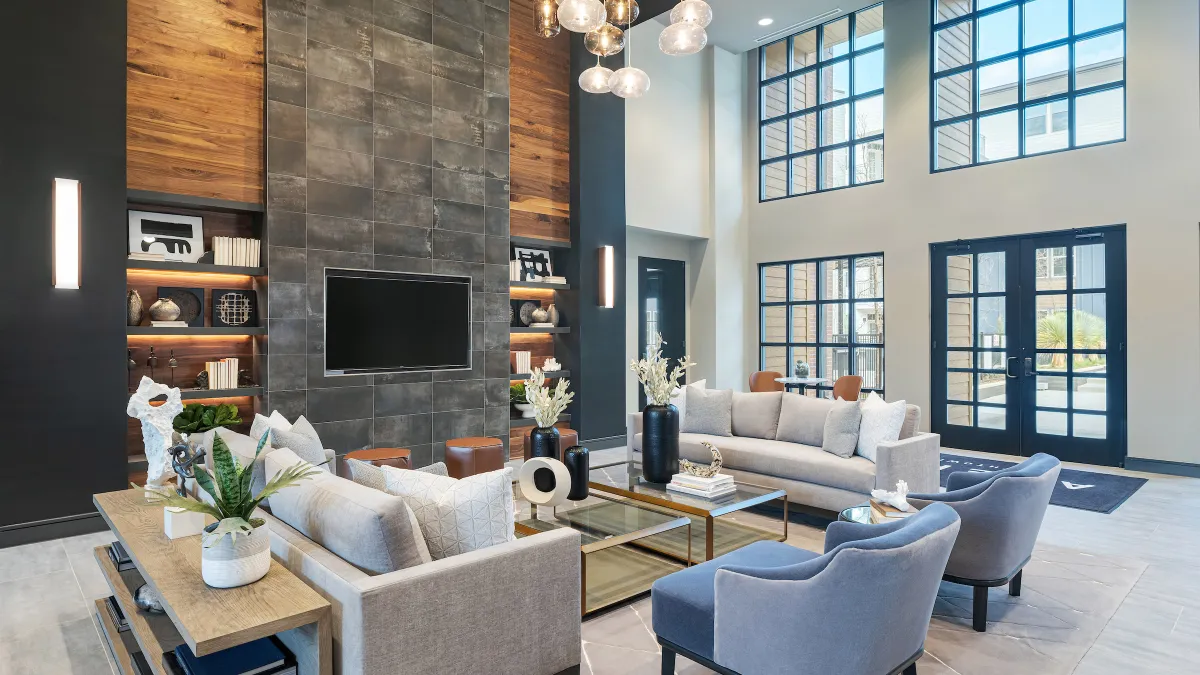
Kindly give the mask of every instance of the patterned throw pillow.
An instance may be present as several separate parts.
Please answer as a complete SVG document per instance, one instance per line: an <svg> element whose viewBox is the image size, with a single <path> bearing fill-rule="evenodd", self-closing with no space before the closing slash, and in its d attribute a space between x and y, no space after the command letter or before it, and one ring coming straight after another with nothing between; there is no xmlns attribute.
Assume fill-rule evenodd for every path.
<svg viewBox="0 0 1200 675"><path fill-rule="evenodd" d="M882 442L892 442L898 440L905 417L907 403L903 400L891 403L886 402L873 391L861 404L861 422L856 453L873 462L876 462L876 452L878 444Z"/></svg>
<svg viewBox="0 0 1200 675"><path fill-rule="evenodd" d="M331 467L325 463L326 459L323 445L316 431L304 416L300 416L288 431L273 426L270 431L271 435L270 443L275 449L284 448L291 449L298 457L328 472L332 473Z"/></svg>
<svg viewBox="0 0 1200 675"><path fill-rule="evenodd" d="M386 480L387 492L402 498L415 514L429 549L431 557L435 560L512 541L514 537L514 509L511 467L458 480L425 472L382 467Z"/></svg>
<svg viewBox="0 0 1200 675"><path fill-rule="evenodd" d="M250 431L250 435L256 442L260 440L263 434L268 432L272 429L278 429L286 431L291 429L293 425L278 411L273 411L269 417L256 413Z"/></svg>
<svg viewBox="0 0 1200 675"><path fill-rule="evenodd" d="M387 490L385 474L381 468L372 464L351 458L345 458L346 466L351 480L362 485L386 492ZM415 470L440 476L449 476L445 463L440 462Z"/></svg>
<svg viewBox="0 0 1200 675"><path fill-rule="evenodd" d="M731 390L710 390L690 386L686 387L686 413L680 425L682 432L728 437L732 435L732 402L733 398Z"/></svg>

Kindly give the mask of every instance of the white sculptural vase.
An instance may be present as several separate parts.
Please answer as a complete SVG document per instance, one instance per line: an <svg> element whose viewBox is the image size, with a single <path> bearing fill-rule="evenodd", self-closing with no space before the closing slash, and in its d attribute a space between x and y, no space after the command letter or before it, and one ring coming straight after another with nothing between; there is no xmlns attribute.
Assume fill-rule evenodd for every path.
<svg viewBox="0 0 1200 675"><path fill-rule="evenodd" d="M180 389L157 383L147 377L142 377L137 390L131 395L127 408L127 415L141 421L147 464L147 476L146 487L160 490L165 488L169 480L175 476L168 450L173 442L173 420L183 410ZM159 406L152 406L149 401L161 395L166 395L167 401Z"/></svg>

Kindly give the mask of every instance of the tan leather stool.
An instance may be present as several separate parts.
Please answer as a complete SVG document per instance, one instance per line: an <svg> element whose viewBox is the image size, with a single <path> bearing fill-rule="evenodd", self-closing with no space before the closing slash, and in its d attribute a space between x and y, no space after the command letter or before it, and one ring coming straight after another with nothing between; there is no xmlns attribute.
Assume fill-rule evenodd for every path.
<svg viewBox="0 0 1200 675"><path fill-rule="evenodd" d="M446 442L445 461L448 473L451 477L460 479L465 477L503 469L506 458L503 444L500 439L483 437L469 437L450 440Z"/></svg>
<svg viewBox="0 0 1200 675"><path fill-rule="evenodd" d="M556 459L562 460L562 454L569 448L578 445L578 435L576 431L569 429L559 428L559 455ZM523 439L524 459L531 459L531 445L530 436L533 429L531 428L523 433Z"/></svg>
<svg viewBox="0 0 1200 675"><path fill-rule="evenodd" d="M404 469L411 469L410 449L402 448L377 448L349 452L344 457L348 459L353 459L377 466L389 466Z"/></svg>

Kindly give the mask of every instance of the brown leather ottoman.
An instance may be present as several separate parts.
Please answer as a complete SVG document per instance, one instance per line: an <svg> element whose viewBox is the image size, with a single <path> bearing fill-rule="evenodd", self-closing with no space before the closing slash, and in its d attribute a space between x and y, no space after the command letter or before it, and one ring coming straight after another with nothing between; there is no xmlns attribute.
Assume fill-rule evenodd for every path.
<svg viewBox="0 0 1200 675"><path fill-rule="evenodd" d="M577 432L571 429L567 429L559 428L559 455L556 459L562 460L562 454L569 448L578 445L578 436ZM531 459L531 445L530 436L533 429L531 428L523 433L523 439L524 459Z"/></svg>
<svg viewBox="0 0 1200 675"><path fill-rule="evenodd" d="M483 437L470 437L450 440L446 442L445 461L448 473L451 477L460 479L465 477L503 469L506 458L504 447L500 439Z"/></svg>
<svg viewBox="0 0 1200 675"><path fill-rule="evenodd" d="M410 450L403 448L378 448L353 451L345 455L345 459L353 459L377 466L389 466L404 469L411 469Z"/></svg>

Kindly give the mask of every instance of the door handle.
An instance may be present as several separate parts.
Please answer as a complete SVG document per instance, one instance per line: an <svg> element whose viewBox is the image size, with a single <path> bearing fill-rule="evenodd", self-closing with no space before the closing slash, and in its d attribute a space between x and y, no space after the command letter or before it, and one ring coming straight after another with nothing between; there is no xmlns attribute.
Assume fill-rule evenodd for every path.
<svg viewBox="0 0 1200 675"><path fill-rule="evenodd" d="M1033 359L1030 357L1025 357L1024 360L1024 374L1026 377L1030 377L1034 375Z"/></svg>
<svg viewBox="0 0 1200 675"><path fill-rule="evenodd" d="M1019 376L1013 373L1013 366L1018 357L1008 357L1006 365L1006 377L1014 379Z"/></svg>

